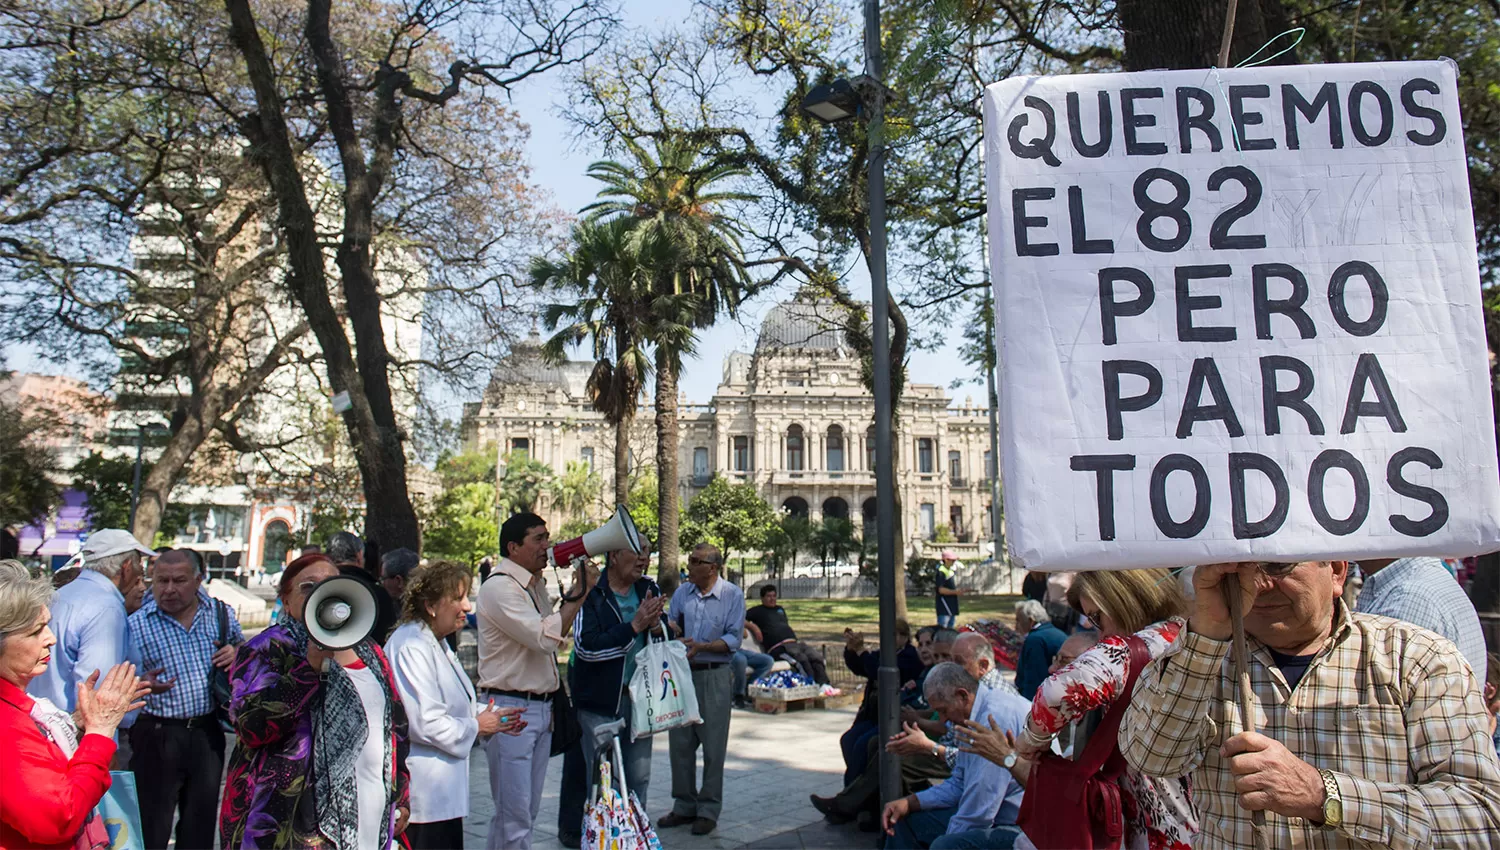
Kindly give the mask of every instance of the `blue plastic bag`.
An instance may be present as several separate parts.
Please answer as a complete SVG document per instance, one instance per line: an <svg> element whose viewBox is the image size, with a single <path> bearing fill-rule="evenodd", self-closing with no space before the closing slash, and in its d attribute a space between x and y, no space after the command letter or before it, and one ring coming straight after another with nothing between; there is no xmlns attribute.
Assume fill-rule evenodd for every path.
<svg viewBox="0 0 1500 850"><path fill-rule="evenodd" d="M109 850L146 850L142 834L135 773L128 771L111 771L111 785L96 809L105 823L109 839Z"/></svg>

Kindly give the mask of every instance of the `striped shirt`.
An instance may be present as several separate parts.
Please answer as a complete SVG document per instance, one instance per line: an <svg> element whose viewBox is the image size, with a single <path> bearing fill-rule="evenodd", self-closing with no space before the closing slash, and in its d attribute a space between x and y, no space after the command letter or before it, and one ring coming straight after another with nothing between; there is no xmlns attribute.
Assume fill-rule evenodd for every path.
<svg viewBox="0 0 1500 850"><path fill-rule="evenodd" d="M130 631L146 671L164 669L162 676L174 680L174 686L164 693L147 695L144 712L157 717L186 719L205 715L213 710L210 680L212 657L220 646L216 602L200 587L197 608L190 626L186 628L174 617L161 610L152 596L130 618ZM243 644L244 638L233 608L226 605L227 639L231 645Z"/></svg>
<svg viewBox="0 0 1500 850"><path fill-rule="evenodd" d="M1295 690L1291 690L1263 644L1249 638L1257 729L1316 768L1332 771L1343 802L1343 824L1335 829L1267 811L1268 845L1274 848L1493 848L1500 845L1500 770L1488 731L1488 720L1472 672L1452 644L1427 630L1387 618L1349 612L1336 600L1334 629ZM1228 764L1218 751L1223 741L1241 731L1228 641L1216 641L1184 629L1164 655L1143 673L1118 733L1122 751L1130 765L1155 777L1192 773L1194 800L1200 808L1202 831L1193 845L1198 850L1253 847L1250 813L1239 808Z"/></svg>
<svg viewBox="0 0 1500 850"><path fill-rule="evenodd" d="M1473 669L1478 682L1483 683L1486 677L1487 649L1477 613L1472 603L1441 559L1418 557L1397 560L1385 567L1369 574L1355 604L1356 612L1389 617L1424 627L1447 638L1455 644Z"/></svg>

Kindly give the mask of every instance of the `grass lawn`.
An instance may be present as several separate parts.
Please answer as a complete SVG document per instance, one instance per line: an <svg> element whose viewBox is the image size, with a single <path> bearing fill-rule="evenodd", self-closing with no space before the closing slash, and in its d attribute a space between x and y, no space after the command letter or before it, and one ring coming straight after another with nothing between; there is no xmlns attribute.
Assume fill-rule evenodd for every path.
<svg viewBox="0 0 1500 850"><path fill-rule="evenodd" d="M874 598L860 599L782 599L777 600L787 610L789 622L802 640L840 640L845 627L866 633L867 638L875 638L878 628L878 600ZM1014 607L1021 597L1011 595L989 596L965 596L960 601L959 625L978 619L1002 619L1009 623L1013 616ZM936 619L933 597L908 597L908 604L913 627L933 624Z"/></svg>

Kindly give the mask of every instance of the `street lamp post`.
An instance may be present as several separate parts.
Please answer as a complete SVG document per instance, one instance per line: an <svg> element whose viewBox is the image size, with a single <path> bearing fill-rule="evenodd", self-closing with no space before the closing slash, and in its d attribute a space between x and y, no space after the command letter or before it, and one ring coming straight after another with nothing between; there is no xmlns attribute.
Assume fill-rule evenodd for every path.
<svg viewBox="0 0 1500 850"><path fill-rule="evenodd" d="M899 729L899 681L895 635L896 550L895 543L896 504L894 486L891 364L886 254L885 147L883 113L888 94L883 82L884 66L880 34L880 0L864 0L865 74L850 81L841 80L814 88L801 103L803 111L821 122L831 123L855 117L860 109L868 110L868 162L869 248L867 263L870 275L873 324L873 391L875 408L877 537L878 549L880 658L877 677L880 741L889 740ZM886 803L900 796L900 758L880 747L880 796Z"/></svg>

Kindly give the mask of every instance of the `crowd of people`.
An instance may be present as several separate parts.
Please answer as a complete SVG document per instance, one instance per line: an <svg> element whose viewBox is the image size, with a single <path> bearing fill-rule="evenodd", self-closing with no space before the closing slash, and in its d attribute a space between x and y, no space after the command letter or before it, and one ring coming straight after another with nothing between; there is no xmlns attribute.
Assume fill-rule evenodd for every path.
<svg viewBox="0 0 1500 850"><path fill-rule="evenodd" d="M135 772L146 848L463 847L472 750L483 749L494 805L486 846L516 850L532 846L550 757L564 756L558 834L565 846L579 846L589 782L610 742L619 741L625 782L644 804L650 792L653 736L632 736L635 657L650 639L676 638L685 648L701 723L669 730L671 808L656 827L712 834L726 803L723 780L733 709L750 674L783 660L833 694L824 654L798 638L772 584L761 587L757 606L723 575L723 554L707 543L691 548L684 580L668 600L648 574L652 542L573 565L570 586L554 601L546 579L551 538L544 518L522 512L501 525L501 555L475 581L471 568L397 548L376 558L347 531L294 559L279 575L275 622L247 640L233 609L207 594L203 561L193 550L153 551L120 529L92 533L79 556L81 569L48 583L13 562L0 563L0 722L9 750L0 765L0 848L95 847L107 838L97 809L116 769ZM856 821L890 848L1057 848L1114 839L1130 850L1249 847L1263 828L1272 847L1493 847L1500 843L1500 657L1486 652L1474 608L1439 560L1409 558L1361 563L1365 586L1350 606L1348 562L1252 563L1027 577L1014 619L1021 643L1014 673L1002 669L988 637L954 628L960 591L948 560L934 626L897 624L900 732L881 740L877 653L859 633L846 629L843 665L869 682L841 745L843 781L811 803L832 822ZM346 649L326 649L309 626L308 595L336 576L351 577L377 601L370 633ZM1229 658L1231 623L1221 581L1231 573L1241 581L1256 732L1243 726ZM899 755L902 797L880 800L881 752ZM471 616L477 628L478 675L472 680L454 649ZM571 638L571 659L564 673L556 658Z"/></svg>

